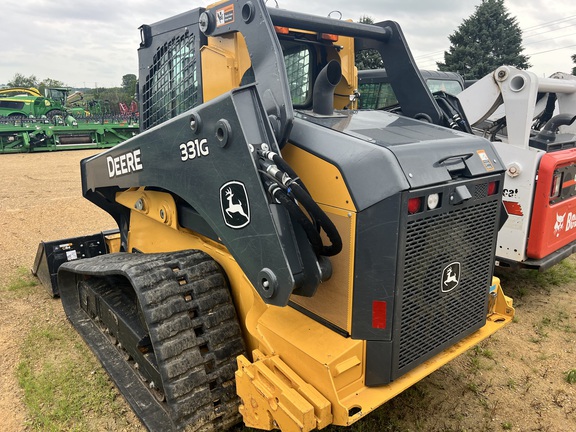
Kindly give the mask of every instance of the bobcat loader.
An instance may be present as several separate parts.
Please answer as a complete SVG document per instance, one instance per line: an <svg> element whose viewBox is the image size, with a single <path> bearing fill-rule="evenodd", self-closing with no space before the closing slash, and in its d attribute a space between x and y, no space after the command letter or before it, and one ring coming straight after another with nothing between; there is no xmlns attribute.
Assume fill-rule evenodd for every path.
<svg viewBox="0 0 576 432"><path fill-rule="evenodd" d="M444 116L420 76L398 25L391 21L367 25L266 8L262 0L221 1L141 28L139 98L142 133L126 142L81 162L83 196L115 217L120 234L106 236L109 251L84 260L72 241L54 247L69 258L58 271L58 288L67 316L94 352L148 430L222 431L243 420L246 425L265 430L303 431L353 423L510 322L515 311L492 274L505 168L490 141L441 127ZM355 50L379 50L407 118L384 112L356 110L357 71L354 65Z"/></svg>
<svg viewBox="0 0 576 432"><path fill-rule="evenodd" d="M544 270L573 254L576 248L576 77L565 73L556 73L548 78L537 77L534 73L503 65L457 95L464 113L476 132L490 138L506 166L506 173L503 191L503 202L509 216L499 234L496 253L498 264L503 267L523 267Z"/></svg>

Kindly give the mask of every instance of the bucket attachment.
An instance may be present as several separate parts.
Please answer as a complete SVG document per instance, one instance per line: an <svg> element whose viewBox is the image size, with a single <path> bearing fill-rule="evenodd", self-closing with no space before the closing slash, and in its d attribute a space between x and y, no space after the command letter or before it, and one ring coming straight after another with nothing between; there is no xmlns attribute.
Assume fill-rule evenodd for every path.
<svg viewBox="0 0 576 432"><path fill-rule="evenodd" d="M57 240L48 242L40 241L32 269L32 274L36 276L53 297L59 297L59 292L57 278L57 273L60 266L65 262L102 255L118 250L120 237L118 230L109 230L97 234Z"/></svg>

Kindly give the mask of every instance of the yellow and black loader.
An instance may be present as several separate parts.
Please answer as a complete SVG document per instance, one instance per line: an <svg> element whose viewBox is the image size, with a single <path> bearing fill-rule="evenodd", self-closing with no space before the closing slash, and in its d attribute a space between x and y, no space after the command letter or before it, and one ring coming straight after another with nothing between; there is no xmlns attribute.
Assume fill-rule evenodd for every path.
<svg viewBox="0 0 576 432"><path fill-rule="evenodd" d="M447 119L422 80L398 25L390 20L372 26L265 7L262 0L225 1L141 27L139 94L141 134L81 163L83 196L115 217L119 231L108 253L91 258L70 260L59 267L58 288L68 317L98 357L142 422L151 430L221 431L241 421L254 428L306 431L331 425L350 425L512 320L513 306L492 277L496 237L501 221L501 194L505 167L489 141L444 127ZM369 49L379 51L398 98L403 116L378 110L357 110L356 52Z"/></svg>

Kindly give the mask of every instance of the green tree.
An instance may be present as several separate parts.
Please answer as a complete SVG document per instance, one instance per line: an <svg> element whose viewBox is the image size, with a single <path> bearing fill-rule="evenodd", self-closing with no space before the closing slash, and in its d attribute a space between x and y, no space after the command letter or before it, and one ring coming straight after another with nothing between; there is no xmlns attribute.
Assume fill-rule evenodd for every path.
<svg viewBox="0 0 576 432"><path fill-rule="evenodd" d="M38 88L40 92L44 94L44 89L48 87L49 88L62 87L66 87L66 84L61 81L49 78L47 78L38 83Z"/></svg>
<svg viewBox="0 0 576 432"><path fill-rule="evenodd" d="M481 4L476 6L476 10L469 18L465 19L455 32L449 36L451 44L448 52L444 52L444 63L437 62L438 70L459 72L465 79L478 79L503 65L510 65L522 69L530 68L529 57L522 54L522 32L517 22L516 17L512 17L504 5L504 0L482 0Z"/></svg>
<svg viewBox="0 0 576 432"><path fill-rule="evenodd" d="M20 73L16 73L13 77L12 80L7 83L7 87L38 87L39 83L37 78L34 74L27 77Z"/></svg>
<svg viewBox="0 0 576 432"><path fill-rule="evenodd" d="M377 50L371 49L357 52L355 58L355 62L356 66L359 70L383 68L383 62L380 54ZM375 24L372 18L368 16L362 16L359 21L360 23L369 24Z"/></svg>
<svg viewBox="0 0 576 432"><path fill-rule="evenodd" d="M132 98L136 91L137 78L135 74L127 74L122 77L122 87L125 93L131 96Z"/></svg>

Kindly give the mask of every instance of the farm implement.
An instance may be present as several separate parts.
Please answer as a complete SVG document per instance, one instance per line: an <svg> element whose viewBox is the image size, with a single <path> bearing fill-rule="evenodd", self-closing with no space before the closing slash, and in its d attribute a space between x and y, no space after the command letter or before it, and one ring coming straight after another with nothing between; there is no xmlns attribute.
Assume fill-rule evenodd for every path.
<svg viewBox="0 0 576 432"><path fill-rule="evenodd" d="M44 118L8 117L0 117L0 153L26 153L30 152L98 148L110 148L136 135L139 131L138 122L131 118L126 119L118 116L77 118L69 116L65 117L57 116L51 119Z"/></svg>

